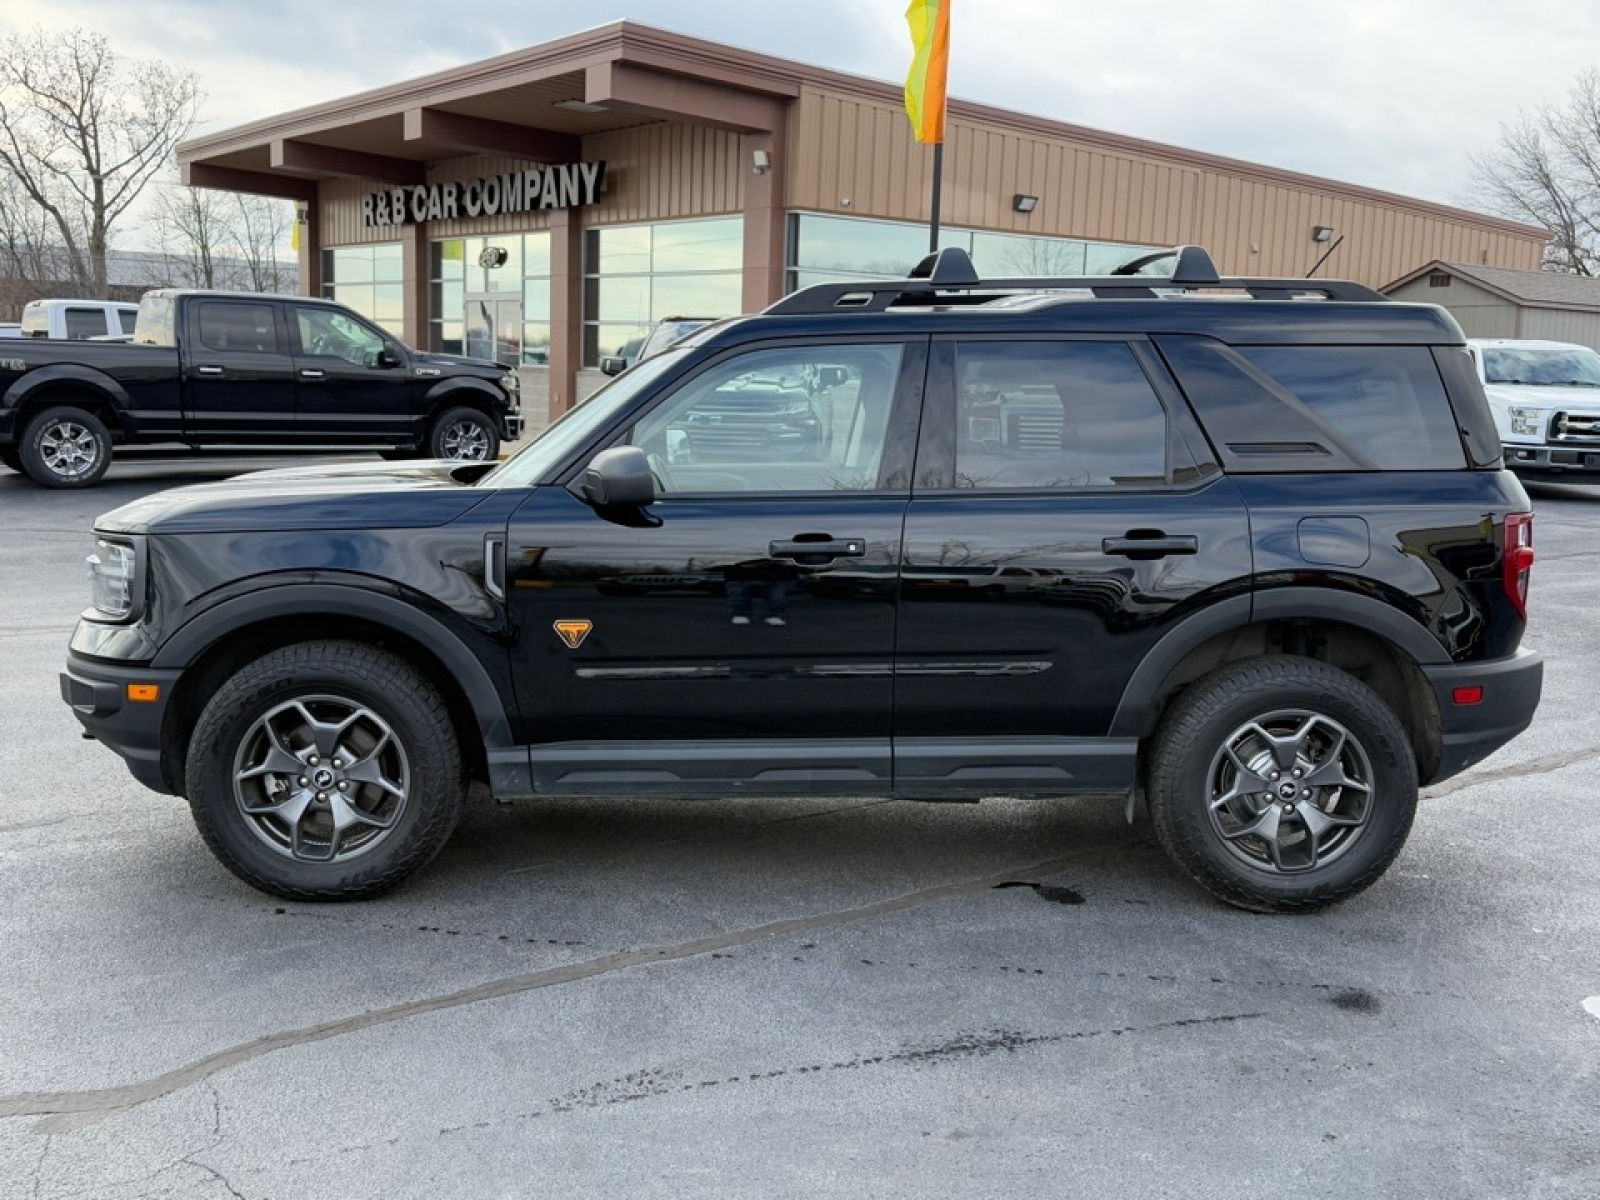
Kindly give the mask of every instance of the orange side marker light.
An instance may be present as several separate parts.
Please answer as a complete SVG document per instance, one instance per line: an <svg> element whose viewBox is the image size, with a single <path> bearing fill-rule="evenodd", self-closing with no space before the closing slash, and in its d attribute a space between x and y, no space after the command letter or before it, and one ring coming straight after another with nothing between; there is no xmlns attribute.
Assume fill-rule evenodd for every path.
<svg viewBox="0 0 1600 1200"><path fill-rule="evenodd" d="M160 685L151 683L129 683L126 688L127 699L131 702L156 702L160 696Z"/></svg>

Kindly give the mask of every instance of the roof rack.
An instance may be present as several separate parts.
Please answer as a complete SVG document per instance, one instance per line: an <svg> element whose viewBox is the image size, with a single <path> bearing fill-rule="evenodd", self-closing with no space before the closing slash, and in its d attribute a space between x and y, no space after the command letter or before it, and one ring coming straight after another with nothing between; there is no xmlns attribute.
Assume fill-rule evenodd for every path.
<svg viewBox="0 0 1600 1200"><path fill-rule="evenodd" d="M950 246L922 259L906 278L817 284L788 295L763 311L773 315L821 314L840 310L878 312L899 305L928 305L946 301L973 303L975 292L1038 292L1070 289L1091 291L1098 298L1135 299L1155 298L1161 290L1223 289L1244 292L1255 299L1284 300L1313 295L1336 301L1387 302L1389 298L1368 287L1348 281L1281 278L1221 278L1207 252L1199 246L1182 246L1133 259L1114 269L1109 275L1074 277L981 278L966 251ZM1140 275L1145 267L1167 258L1175 260L1168 275Z"/></svg>

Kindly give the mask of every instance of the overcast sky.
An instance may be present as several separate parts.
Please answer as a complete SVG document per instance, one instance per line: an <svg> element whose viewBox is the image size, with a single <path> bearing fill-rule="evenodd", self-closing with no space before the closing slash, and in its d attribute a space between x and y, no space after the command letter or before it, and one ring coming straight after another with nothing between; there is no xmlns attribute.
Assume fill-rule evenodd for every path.
<svg viewBox="0 0 1600 1200"><path fill-rule="evenodd" d="M1580 71L1600 66L1600 5L1583 0L1324 0L1125 0L1120 5L1073 0L953 0L950 92L954 96L1092 127L1446 203L1469 200L1471 155L1491 149L1499 127L1525 109L1561 101ZM3 0L0 32L76 26L105 33L123 56L159 58L195 69L207 96L204 129L215 130L502 53L622 18L892 82L903 80L910 54L903 0L471 0L111 0Z"/></svg>

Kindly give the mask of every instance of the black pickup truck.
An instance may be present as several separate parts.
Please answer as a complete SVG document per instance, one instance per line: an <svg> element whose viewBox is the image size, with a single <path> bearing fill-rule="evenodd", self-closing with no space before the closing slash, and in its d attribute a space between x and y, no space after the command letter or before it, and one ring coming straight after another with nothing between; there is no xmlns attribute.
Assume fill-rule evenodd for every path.
<svg viewBox="0 0 1600 1200"><path fill-rule="evenodd" d="M517 377L495 363L412 351L352 311L329 301L304 297L162 289L143 296L131 343L18 340L0 348L0 462L49 488L92 486L106 472L115 445L172 444L207 450L306 451L379 451L394 457L488 460L498 456L501 441L517 440L523 425Z"/></svg>

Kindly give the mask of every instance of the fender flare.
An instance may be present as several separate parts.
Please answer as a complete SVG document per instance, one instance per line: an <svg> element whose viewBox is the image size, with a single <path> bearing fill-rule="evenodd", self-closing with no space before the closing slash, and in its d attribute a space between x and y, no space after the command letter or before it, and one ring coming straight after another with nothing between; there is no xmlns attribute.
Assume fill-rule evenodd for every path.
<svg viewBox="0 0 1600 1200"><path fill-rule="evenodd" d="M1425 627L1382 602L1360 594L1320 587L1294 587L1273 589L1225 599L1189 616L1153 646L1130 677L1111 723L1110 737L1141 737L1146 732L1164 681L1182 660L1204 642L1226 631L1272 620L1325 619L1366 629L1392 644L1418 665L1448 665L1452 660Z"/></svg>
<svg viewBox="0 0 1600 1200"><path fill-rule="evenodd" d="M115 415L119 424L124 422L126 413L131 406L130 398L121 384L105 373L80 364L62 363L39 366L20 376L6 391L0 406L17 412L42 390L57 387L67 387L89 392L108 406Z"/></svg>
<svg viewBox="0 0 1600 1200"><path fill-rule="evenodd" d="M426 391L424 399L428 407L427 416L429 420L448 407L457 406L475 407L468 398L485 401L495 415L507 408L508 402L504 393L492 383L474 376L453 376L440 379Z"/></svg>
<svg viewBox="0 0 1600 1200"><path fill-rule="evenodd" d="M484 666L446 625L394 596L365 588L335 584L285 583L225 600L190 620L168 639L150 665L159 669L181 670L191 665L213 646L242 627L277 618L314 613L362 618L396 630L429 649L440 661L460 687L477 722L487 752L514 748L506 705Z"/></svg>

